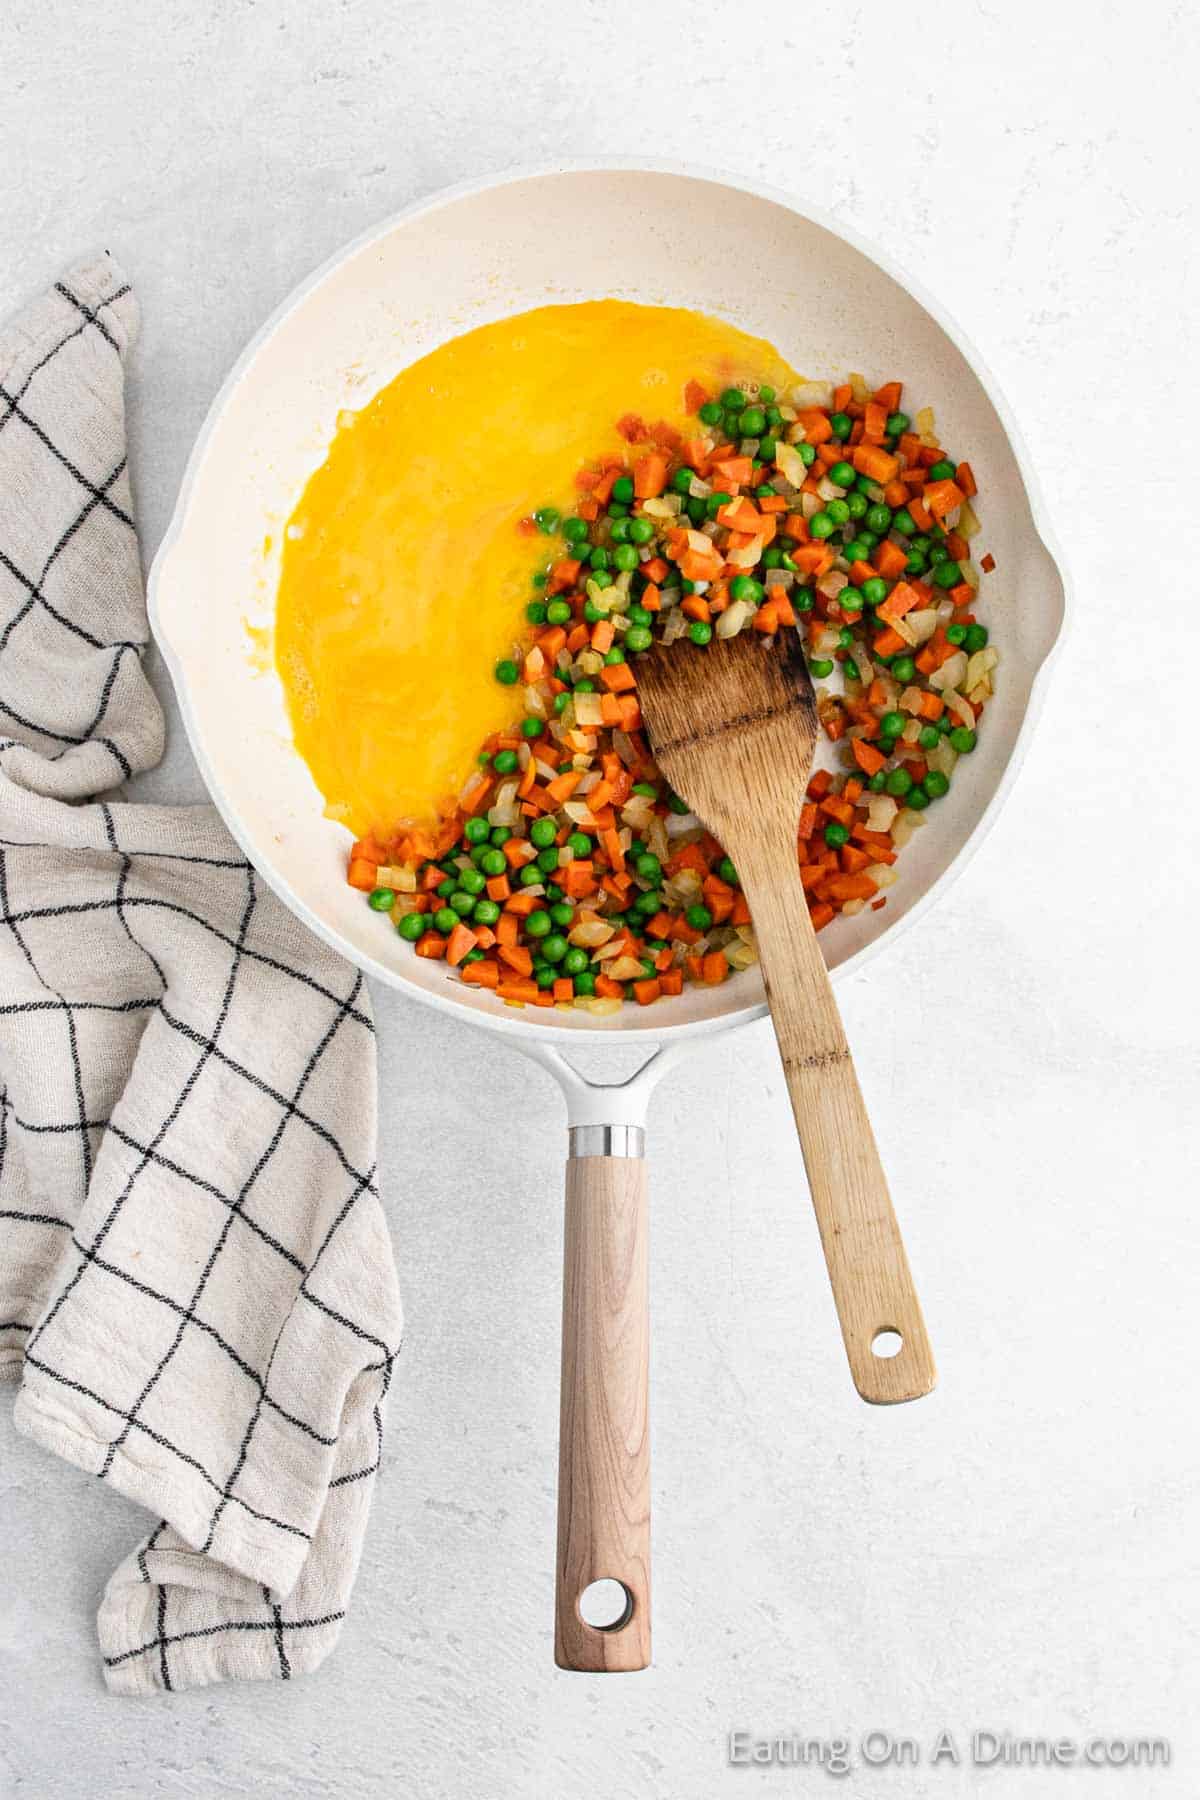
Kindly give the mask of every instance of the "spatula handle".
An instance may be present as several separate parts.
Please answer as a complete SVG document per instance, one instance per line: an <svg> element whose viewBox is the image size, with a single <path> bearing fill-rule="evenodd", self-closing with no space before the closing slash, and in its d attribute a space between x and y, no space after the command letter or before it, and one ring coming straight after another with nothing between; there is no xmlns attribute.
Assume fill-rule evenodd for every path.
<svg viewBox="0 0 1200 1800"><path fill-rule="evenodd" d="M875 1141L822 954L810 919L794 856L790 853L757 866L745 849L735 857L753 918L771 1011L852 1376L864 1400L887 1404L921 1397L936 1384L936 1368ZM898 1351L891 1356L895 1334L901 1339Z"/></svg>
<svg viewBox="0 0 1200 1800"><path fill-rule="evenodd" d="M650 1663L650 1489L649 1484L647 1186L637 1127L586 1126L572 1131L572 1155L567 1165L561 1367L555 1658L562 1669L598 1672L638 1671ZM603 1629L584 1622L579 1603L589 1585L604 1580L620 1582L626 1594L625 1615ZM590 1154L587 1134L610 1137L631 1154Z"/></svg>

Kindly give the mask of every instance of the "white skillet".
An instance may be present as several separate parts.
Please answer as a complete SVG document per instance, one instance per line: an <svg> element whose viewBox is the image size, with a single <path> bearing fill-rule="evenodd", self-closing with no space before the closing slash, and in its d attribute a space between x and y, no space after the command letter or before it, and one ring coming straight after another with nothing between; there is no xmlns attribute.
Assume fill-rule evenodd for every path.
<svg viewBox="0 0 1200 1800"><path fill-rule="evenodd" d="M647 1097L659 1075L696 1040L760 1017L766 1008L758 972L597 1021L582 1012L511 1008L412 954L344 882L347 832L331 821L290 739L280 682L252 656L246 626L271 627L281 531L310 473L322 461L340 411L360 407L401 369L449 338L499 317L547 304L612 296L715 313L772 342L806 377L903 379L906 405L934 404L942 440L970 458L981 489L982 546L997 558L984 592L1003 663L977 751L957 769L953 797L906 848L886 908L835 923L822 937L832 974L860 970L885 940L934 905L997 816L1027 746L1066 613L1066 584L1025 453L1003 397L964 335L914 281L839 225L767 188L679 165L615 162L534 169L452 189L406 209L344 249L291 295L244 352L208 413L150 579L150 612L201 772L231 831L274 890L310 928L375 978L498 1034L556 1075L566 1097L569 1141L556 1655L564 1668L643 1668L649 1660L649 1540L643 1129ZM608 1086L580 1076L566 1054L581 1035L592 1045L613 1034L657 1052L632 1081ZM606 1627L584 1620L579 1595L602 1577L621 1583L620 1610ZM887 1369L855 1377L865 1399L904 1397L904 1343ZM871 1345L896 1322L885 1311L861 1324Z"/></svg>

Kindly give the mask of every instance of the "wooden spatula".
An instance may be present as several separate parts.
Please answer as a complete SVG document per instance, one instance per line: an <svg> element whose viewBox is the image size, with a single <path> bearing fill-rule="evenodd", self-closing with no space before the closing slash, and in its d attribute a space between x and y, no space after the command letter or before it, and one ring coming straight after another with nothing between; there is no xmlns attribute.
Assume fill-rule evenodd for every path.
<svg viewBox="0 0 1200 1800"><path fill-rule="evenodd" d="M810 921L797 860L797 826L814 755L818 726L814 695L798 637L790 630L771 640L747 630L727 641L700 647L682 639L667 647L657 643L637 661L639 698L656 762L673 786L718 838L734 861L753 919L765 984L852 1376L862 1398L879 1404L911 1400L935 1385L936 1369L882 1168L820 947Z"/></svg>

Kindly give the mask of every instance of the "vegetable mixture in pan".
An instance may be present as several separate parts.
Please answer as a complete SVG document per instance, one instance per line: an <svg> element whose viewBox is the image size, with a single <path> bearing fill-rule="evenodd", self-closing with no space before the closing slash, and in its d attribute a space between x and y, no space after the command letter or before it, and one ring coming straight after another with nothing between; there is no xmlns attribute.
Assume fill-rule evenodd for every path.
<svg viewBox="0 0 1200 1800"><path fill-rule="evenodd" d="M838 772L815 771L798 823L797 853L814 928L885 902L899 852L930 807L949 794L958 757L972 753L998 656L977 613L972 470L937 444L930 412L906 415L898 381L870 393L857 378L833 391L806 383L783 394L749 379L712 396L693 381L685 397L693 435L628 414L617 423L628 450L578 472L573 511L544 506L517 527L558 541L558 551L533 578L528 637L495 663L495 680L523 691L525 714L514 732L489 736L461 796L439 825L357 840L347 878L422 957L445 960L463 978L515 1004L568 1005L599 1013L680 993L686 982L717 984L757 961L752 921L731 860L659 774L641 729L636 658L656 638L712 646L742 631L802 633L824 733L838 748Z"/></svg>

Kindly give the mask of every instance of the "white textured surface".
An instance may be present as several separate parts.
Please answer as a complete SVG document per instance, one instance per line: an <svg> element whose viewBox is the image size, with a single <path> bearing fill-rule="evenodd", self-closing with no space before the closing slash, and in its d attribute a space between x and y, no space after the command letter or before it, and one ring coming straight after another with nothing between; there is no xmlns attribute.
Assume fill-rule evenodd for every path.
<svg viewBox="0 0 1200 1800"><path fill-rule="evenodd" d="M1189 533L1199 471L1192 109L1200 52L1192 9L1151 0L1132 10L1039 5L720 9L664 4L434 6L117 5L99 13L16 0L0 19L3 310L84 250L108 243L136 281L146 320L133 405L137 488L148 550L163 530L191 438L225 369L256 324L303 273L368 223L425 191L475 173L564 153L696 155L807 193L919 270L982 347L1020 417L1078 588L1077 622L1025 774L997 831L943 907L842 995L943 1369L936 1396L899 1412L864 1409L847 1380L775 1056L766 1032L702 1054L664 1088L653 1111L656 1669L624 1680L563 1676L550 1661L561 1106L549 1080L489 1041L390 996L380 999L387 1190L411 1324L356 1606L337 1659L293 1689L215 1690L132 1706L102 1693L91 1621L105 1578L143 1527L135 1509L0 1428L0 1795L409 1794L456 1800L825 1792L826 1774L726 1770L727 1729L932 1733L943 1725L1062 1735L1165 1733L1176 1761L1160 1774L860 1769L840 1785L856 1796L1194 1794L1200 1786L1194 1328L1196 1282L1194 812L1196 597ZM191 798L196 780L178 733L154 791ZM1157 497L1142 499L1141 456L1152 462Z"/></svg>

